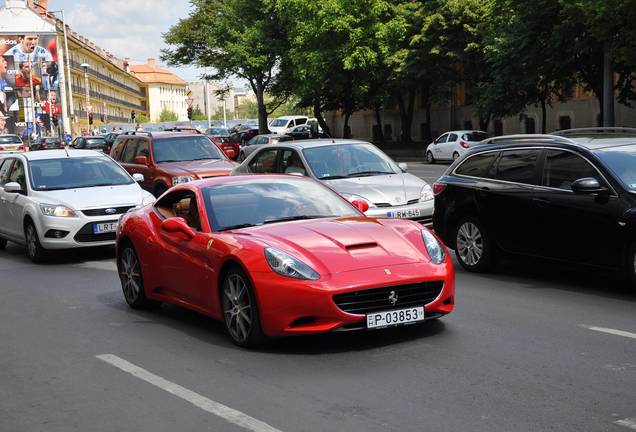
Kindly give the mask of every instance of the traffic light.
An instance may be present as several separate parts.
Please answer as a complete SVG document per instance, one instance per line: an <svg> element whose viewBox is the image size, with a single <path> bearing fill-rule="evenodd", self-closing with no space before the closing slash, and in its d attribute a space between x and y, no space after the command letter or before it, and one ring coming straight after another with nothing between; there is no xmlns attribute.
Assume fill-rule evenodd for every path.
<svg viewBox="0 0 636 432"><path fill-rule="evenodd" d="M93 114L92 112L88 114L89 125L92 125L93 123Z"/></svg>
<svg viewBox="0 0 636 432"><path fill-rule="evenodd" d="M193 111L192 107L188 107L187 110L187 112L188 120L192 120L193 116Z"/></svg>
<svg viewBox="0 0 636 432"><path fill-rule="evenodd" d="M134 123L136 119L136 115L135 111L131 111L131 121Z"/></svg>

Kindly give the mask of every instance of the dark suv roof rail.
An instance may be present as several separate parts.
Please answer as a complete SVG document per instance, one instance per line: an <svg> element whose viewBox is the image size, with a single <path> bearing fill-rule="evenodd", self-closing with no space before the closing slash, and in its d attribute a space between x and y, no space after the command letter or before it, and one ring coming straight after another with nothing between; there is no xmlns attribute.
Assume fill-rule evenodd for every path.
<svg viewBox="0 0 636 432"><path fill-rule="evenodd" d="M491 137L484 140L479 143L484 144L491 144L501 142L524 141L554 141L571 144L576 144L575 142L565 137L552 134L514 134L512 135L507 135Z"/></svg>
<svg viewBox="0 0 636 432"><path fill-rule="evenodd" d="M152 133L147 131L127 131L119 135L136 135L141 134L146 135L150 137L152 137Z"/></svg>
<svg viewBox="0 0 636 432"><path fill-rule="evenodd" d="M170 127L172 128L167 128L162 131L167 132L189 132L199 134L203 134L199 130L193 127Z"/></svg>
<svg viewBox="0 0 636 432"><path fill-rule="evenodd" d="M578 128L562 130L551 133L558 136L575 135L590 133L599 134L632 134L636 135L636 128L622 127L591 127L589 128Z"/></svg>

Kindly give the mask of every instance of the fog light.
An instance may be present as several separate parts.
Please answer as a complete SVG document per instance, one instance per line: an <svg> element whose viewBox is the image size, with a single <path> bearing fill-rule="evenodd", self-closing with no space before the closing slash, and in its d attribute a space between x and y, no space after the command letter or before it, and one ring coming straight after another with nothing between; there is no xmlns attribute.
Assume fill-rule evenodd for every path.
<svg viewBox="0 0 636 432"><path fill-rule="evenodd" d="M59 239L66 237L69 233L68 231L58 230L48 230L45 235L46 238L50 238Z"/></svg>

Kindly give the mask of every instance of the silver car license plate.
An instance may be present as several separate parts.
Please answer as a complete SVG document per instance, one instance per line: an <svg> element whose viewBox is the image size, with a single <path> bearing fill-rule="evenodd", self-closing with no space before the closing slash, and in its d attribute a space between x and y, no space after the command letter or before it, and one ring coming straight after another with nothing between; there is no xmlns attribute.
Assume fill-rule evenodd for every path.
<svg viewBox="0 0 636 432"><path fill-rule="evenodd" d="M395 218L416 218L421 216L421 210L419 209L408 209L406 210L400 210L391 212L390 217Z"/></svg>

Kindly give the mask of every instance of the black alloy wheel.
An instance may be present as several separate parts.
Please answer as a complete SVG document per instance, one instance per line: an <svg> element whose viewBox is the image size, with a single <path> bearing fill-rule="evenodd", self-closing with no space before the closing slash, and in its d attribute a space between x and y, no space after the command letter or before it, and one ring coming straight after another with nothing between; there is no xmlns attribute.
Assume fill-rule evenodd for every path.
<svg viewBox="0 0 636 432"><path fill-rule="evenodd" d="M25 224L24 233L25 231L25 238L27 250L27 254L30 260L35 263L41 263L45 261L47 256L47 252L45 248L40 243L37 231L32 221L28 220Z"/></svg>
<svg viewBox="0 0 636 432"><path fill-rule="evenodd" d="M240 268L234 267L228 271L222 283L221 298L221 303L223 315L223 319L227 331L235 344L242 347L253 347L262 344L265 339L261 329L257 305L251 284L248 278Z"/></svg>
<svg viewBox="0 0 636 432"><path fill-rule="evenodd" d="M118 269L123 293L126 301L131 308L136 309L142 309L159 306L160 302L154 301L147 298L144 290L143 279L141 271L141 264L134 248L130 245L124 245L119 256Z"/></svg>
<svg viewBox="0 0 636 432"><path fill-rule="evenodd" d="M491 268L493 259L494 252L492 243L488 234L479 220L473 217L468 217L461 220L457 225L455 233L455 252L458 260L465 269L472 272L486 272Z"/></svg>
<svg viewBox="0 0 636 432"><path fill-rule="evenodd" d="M436 161L431 151L427 151L426 157L427 163L431 164L435 164Z"/></svg>

